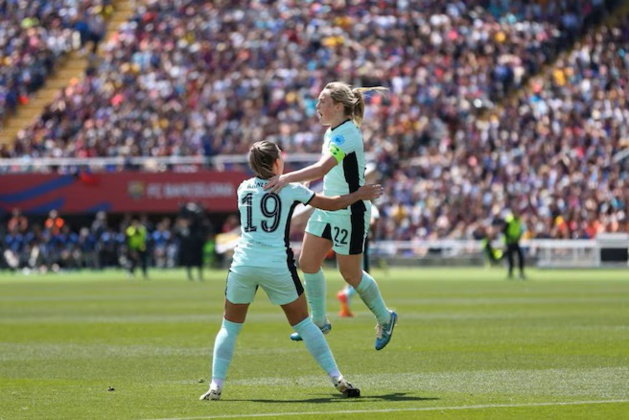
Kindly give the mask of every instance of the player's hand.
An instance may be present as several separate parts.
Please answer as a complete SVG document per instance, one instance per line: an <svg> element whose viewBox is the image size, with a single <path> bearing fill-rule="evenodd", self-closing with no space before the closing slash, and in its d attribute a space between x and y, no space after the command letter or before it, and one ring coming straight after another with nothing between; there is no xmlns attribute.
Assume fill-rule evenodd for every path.
<svg viewBox="0 0 629 420"><path fill-rule="evenodd" d="M367 184L361 187L357 191L361 197L362 200L373 200L379 198L383 193L383 187L379 184Z"/></svg>
<svg viewBox="0 0 629 420"><path fill-rule="evenodd" d="M277 192L281 190L288 182L284 179L283 180L283 175L277 175L269 179L268 183L264 186L264 189L270 192Z"/></svg>

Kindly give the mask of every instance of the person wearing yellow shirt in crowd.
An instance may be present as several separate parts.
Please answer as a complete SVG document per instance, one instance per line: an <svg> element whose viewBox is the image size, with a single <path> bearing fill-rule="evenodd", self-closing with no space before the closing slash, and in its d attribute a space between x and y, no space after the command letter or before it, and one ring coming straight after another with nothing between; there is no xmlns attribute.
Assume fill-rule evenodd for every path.
<svg viewBox="0 0 629 420"><path fill-rule="evenodd" d="M524 270L525 262L523 253L519 243L525 230L525 225L518 210L514 208L511 213L505 219L505 223L503 232L506 246L506 256L508 263L508 277L509 279L513 278L514 262L514 254L518 254L519 272L519 278L523 280L525 277Z"/></svg>
<svg viewBox="0 0 629 420"><path fill-rule="evenodd" d="M147 268L148 262L148 258L146 246L147 233L146 228L137 218L134 218L129 226L126 230L127 245L129 262L129 277L131 278L135 277L135 270L138 264L140 263L144 279L148 279Z"/></svg>

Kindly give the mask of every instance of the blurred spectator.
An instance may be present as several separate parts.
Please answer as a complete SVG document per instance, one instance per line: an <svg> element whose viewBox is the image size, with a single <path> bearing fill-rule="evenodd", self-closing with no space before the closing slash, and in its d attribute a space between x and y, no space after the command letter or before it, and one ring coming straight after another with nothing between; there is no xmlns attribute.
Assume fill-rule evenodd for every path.
<svg viewBox="0 0 629 420"><path fill-rule="evenodd" d="M135 270L138 265L140 265L144 279L148 279L148 264L147 241L147 229L137 218L133 218L130 225L126 228L125 232L127 240L129 277L131 278L135 277Z"/></svg>
<svg viewBox="0 0 629 420"><path fill-rule="evenodd" d="M107 226L97 239L98 239L97 246L98 259L100 268L115 267L126 264L126 256L125 259L125 264L121 263L122 252L121 248L125 245L124 249L126 253L126 236L124 232L117 232Z"/></svg>
<svg viewBox="0 0 629 420"><path fill-rule="evenodd" d="M520 242L526 230L526 225L523 221L519 210L517 206L513 206L511 213L505 217L503 233L506 249L505 256L508 262L508 277L509 279L513 278L513 273L515 265L514 260L514 255L518 256L519 279L523 280L526 278L524 270L525 264L524 254Z"/></svg>
<svg viewBox="0 0 629 420"><path fill-rule="evenodd" d="M45 229L49 232L50 235L54 236L60 234L65 224L65 220L59 216L57 210L52 210L49 212L49 216L46 220L44 225Z"/></svg>
<svg viewBox="0 0 629 420"><path fill-rule="evenodd" d="M76 269L81 267L81 255L79 247L79 238L77 234L71 231L70 226L64 223L59 233L53 236L52 243L52 254L55 259L52 265L53 272L61 269Z"/></svg>
<svg viewBox="0 0 629 420"><path fill-rule="evenodd" d="M91 225L90 229L92 233L96 238L100 238L103 233L108 230L107 214L103 211L97 211L95 218Z"/></svg>
<svg viewBox="0 0 629 420"><path fill-rule="evenodd" d="M51 264L50 259L50 254L48 245L48 241L40 225L35 224L32 229L25 234L25 240L28 256L28 267L41 273L47 272Z"/></svg>
<svg viewBox="0 0 629 420"><path fill-rule="evenodd" d="M16 207L12 211L12 215L7 224L8 231L12 231L16 230L24 235L28 227L28 219L22 213L20 209Z"/></svg>
<svg viewBox="0 0 629 420"><path fill-rule="evenodd" d="M180 243L180 259L181 265L186 267L188 280L193 280L192 268L196 267L198 271L198 280L203 281L203 263L204 259L203 255L205 242L208 235L213 229L211 227L203 209L200 205L191 202L183 205L180 210L179 219L178 235Z"/></svg>
<svg viewBox="0 0 629 420"><path fill-rule="evenodd" d="M152 233L153 253L153 259L157 268L173 268L175 265L173 258L172 249L173 238L170 229L170 219L166 218L157 224L157 229Z"/></svg>
<svg viewBox="0 0 629 420"><path fill-rule="evenodd" d="M75 253L79 268L84 268L95 269L100 268L99 260L97 250L97 236L87 227L81 227L78 237L76 251Z"/></svg>
<svg viewBox="0 0 629 420"><path fill-rule="evenodd" d="M221 232L224 233L229 233L237 229L240 225L240 221L237 215L233 214L230 214L225 220L222 225Z"/></svg>
<svg viewBox="0 0 629 420"><path fill-rule="evenodd" d="M25 249L24 236L19 231L16 225L12 229L8 231L4 238L4 249L3 254L5 262L10 268L15 270L24 265L25 259L25 255L24 251Z"/></svg>

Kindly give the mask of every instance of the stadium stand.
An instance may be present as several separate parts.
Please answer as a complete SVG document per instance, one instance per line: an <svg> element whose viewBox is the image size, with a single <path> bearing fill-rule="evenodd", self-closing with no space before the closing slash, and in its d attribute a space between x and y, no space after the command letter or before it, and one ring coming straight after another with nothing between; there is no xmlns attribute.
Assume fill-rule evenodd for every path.
<svg viewBox="0 0 629 420"><path fill-rule="evenodd" d="M527 214L528 238L592 238L601 232L629 231L626 209L629 198L627 160L613 159L629 146L627 99L629 76L629 19L618 19L613 26L604 22L617 1L559 1L515 2L476 0L464 2L400 1L310 2L306 8L291 7L292 2L194 1L162 2L151 0L139 3L135 14L105 46L100 66L81 81L68 87L45 109L40 119L16 138L13 148L3 150L5 157L209 156L245 153L252 141L261 138L276 140L289 152L319 152L322 129L314 118L316 95L326 82L340 78L356 85L385 85L391 87L390 97L371 96L362 132L387 190L381 204L377 238L391 240L470 239L515 205ZM115 249L119 230L108 228L102 249Z"/></svg>
<svg viewBox="0 0 629 420"><path fill-rule="evenodd" d="M520 209L527 212L530 237L591 238L602 232L627 231L628 176L629 168L627 160L616 162L613 157L629 146L629 114L626 103L629 74L629 61L626 52L629 47L629 21L625 19L616 27L605 26L582 37L573 50L564 55L541 75L516 99L507 103L487 120L477 120L449 131L427 146L415 145L410 149L419 150L418 157L406 161L408 166L397 168L391 157L399 154L398 150L385 151L379 159L381 171L390 174L385 201L392 204L382 206L384 237L401 239L470 238L479 226L490 224L516 201Z"/></svg>
<svg viewBox="0 0 629 420"><path fill-rule="evenodd" d="M102 39L105 29L105 20L111 11L111 0L92 0L79 2L67 0L47 1L0 1L0 56L3 64L0 68L0 124L17 109L18 105L27 103L32 95L43 86L46 80L55 70L60 60L70 51L96 47Z"/></svg>
<svg viewBox="0 0 629 420"><path fill-rule="evenodd" d="M71 86L44 112L41 119L18 137L13 155L60 156L133 156L204 155L243 153L255 138L277 139L288 152L317 152L321 129L312 118L318 90L329 80L342 79L360 85L383 84L392 86L391 106L370 108L376 122L364 128L369 139L404 139L409 133L396 131L406 128L424 134L424 119L451 125L518 87L572 39L584 23L575 17L580 13L592 14L592 1L578 1L573 8L563 9L564 2L546 2L546 6L528 6L521 2L510 10L481 7L489 2L477 0L445 6L435 1L421 1L421 7L386 2L360 1L346 8L331 2L314 2L307 8L290 8L290 2L264 3L238 1L222 3L191 1L173 3L153 1L143 2L131 20L106 47L102 65L79 85Z"/></svg>

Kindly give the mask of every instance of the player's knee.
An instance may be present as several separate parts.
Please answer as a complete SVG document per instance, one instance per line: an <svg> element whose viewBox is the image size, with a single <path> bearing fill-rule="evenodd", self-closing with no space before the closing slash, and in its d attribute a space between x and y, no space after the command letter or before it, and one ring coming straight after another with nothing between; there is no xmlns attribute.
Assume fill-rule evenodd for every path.
<svg viewBox="0 0 629 420"><path fill-rule="evenodd" d="M299 267L304 273L313 274L319 271L321 264L308 257L303 254L299 256Z"/></svg>
<svg viewBox="0 0 629 420"><path fill-rule="evenodd" d="M360 272L348 271L341 271L341 275L347 284L352 285L355 289L359 285L362 278L362 269Z"/></svg>

